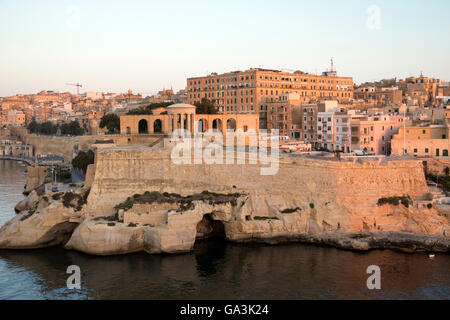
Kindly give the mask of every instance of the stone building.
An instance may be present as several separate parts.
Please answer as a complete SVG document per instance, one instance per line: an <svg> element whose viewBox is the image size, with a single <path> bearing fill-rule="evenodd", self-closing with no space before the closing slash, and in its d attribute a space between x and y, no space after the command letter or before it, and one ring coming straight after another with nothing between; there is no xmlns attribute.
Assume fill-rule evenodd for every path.
<svg viewBox="0 0 450 320"><path fill-rule="evenodd" d="M5 140L0 140L0 156L7 156L20 157L31 158L33 155L33 146L29 145L17 140L13 140L3 139Z"/></svg>
<svg viewBox="0 0 450 320"><path fill-rule="evenodd" d="M307 141L313 144L317 139L317 120L318 104L305 104L298 93L292 92L293 93L281 94L276 101L266 101L267 110L267 130L276 129L280 130L278 135L288 137L291 139L297 139Z"/></svg>
<svg viewBox="0 0 450 320"><path fill-rule="evenodd" d="M352 150L359 150L364 151L370 154L383 155L387 155L391 154L391 141L394 136L402 125L404 120L402 116L394 115L374 115L376 116L360 117L353 117L351 120L351 144Z"/></svg>
<svg viewBox="0 0 450 320"><path fill-rule="evenodd" d="M194 132L201 133L210 129L214 129L220 131L225 134L227 130L241 130L245 132L252 130L258 131L259 127L259 120L257 115L251 114L195 114L196 107L188 104L175 104L167 107L167 112L163 112L159 114L147 115L124 115L120 117L121 135L127 135L150 134L162 134L166 135L170 134L177 129L185 129L193 134Z"/></svg>
<svg viewBox="0 0 450 320"><path fill-rule="evenodd" d="M354 95L354 99L360 99L366 101L371 102L377 105L384 105L382 106L391 105L398 105L402 104L403 98L403 92L396 87L389 87L381 88L373 86L367 87L362 87L357 90L355 90Z"/></svg>
<svg viewBox="0 0 450 320"><path fill-rule="evenodd" d="M265 102L277 100L280 94L285 94L295 92L299 95L302 103L308 103L325 99L342 101L351 100L353 96L353 79L349 77L338 77L336 72L326 72L321 75L314 75L298 71L292 73L258 68L254 68L244 71L238 71L221 74L213 73L205 77L195 77L187 79L187 97L188 103L193 104L203 99L207 99L216 105L220 113L231 114L259 114L261 128L266 128L267 116L267 106Z"/></svg>
<svg viewBox="0 0 450 320"><path fill-rule="evenodd" d="M396 155L403 155L404 152L409 155L424 157L429 157L438 158L442 157L447 158L449 157L450 144L449 135L449 129L447 125L431 125L427 126L406 126L406 134L404 137L404 128L400 127L398 134L396 134L392 140L392 153Z"/></svg>

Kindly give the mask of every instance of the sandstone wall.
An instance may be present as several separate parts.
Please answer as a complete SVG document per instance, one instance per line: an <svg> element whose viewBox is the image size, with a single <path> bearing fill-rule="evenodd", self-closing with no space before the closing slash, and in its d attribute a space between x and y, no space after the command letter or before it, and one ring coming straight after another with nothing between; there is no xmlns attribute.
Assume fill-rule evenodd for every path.
<svg viewBox="0 0 450 320"><path fill-rule="evenodd" d="M242 192L250 195L250 209L259 216L271 216L284 209L300 207L307 212L312 205L319 216L332 214L342 216L360 215L370 211L375 212L378 199L382 197L409 195L413 198L421 197L428 193L421 162L413 160L407 161L392 161L380 163L376 161L358 162L345 162L318 160L306 158L280 157L279 172L272 176L262 176L259 171L262 165L238 164L226 165L209 165L205 164L177 165L170 160L170 151L139 147L134 148L115 148L99 150L96 156L95 176L88 202L88 209L92 215L114 214L114 206L133 194L148 191L171 192L187 195L206 190L219 193Z"/></svg>
<svg viewBox="0 0 450 320"><path fill-rule="evenodd" d="M24 142L33 146L34 150L34 155L41 154L57 154L63 156L66 160L70 162L76 154L77 150L87 150L92 149L92 145L98 140L112 139L116 145L122 146L137 145L151 146L163 136L159 135L93 135L73 137L61 136L51 136L31 134L24 128L12 128L11 133L18 137Z"/></svg>
<svg viewBox="0 0 450 320"><path fill-rule="evenodd" d="M47 171L47 168L43 166L27 166L27 180L25 192L30 192L43 184L44 184Z"/></svg>

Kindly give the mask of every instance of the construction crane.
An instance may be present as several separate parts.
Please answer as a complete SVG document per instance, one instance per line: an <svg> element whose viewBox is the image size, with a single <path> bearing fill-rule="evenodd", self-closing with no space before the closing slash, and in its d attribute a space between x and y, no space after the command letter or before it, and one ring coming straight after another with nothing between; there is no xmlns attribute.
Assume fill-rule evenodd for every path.
<svg viewBox="0 0 450 320"><path fill-rule="evenodd" d="M79 88L83 86L79 83L74 84L70 83L66 83L66 85L76 86L77 88L77 96L79 96Z"/></svg>

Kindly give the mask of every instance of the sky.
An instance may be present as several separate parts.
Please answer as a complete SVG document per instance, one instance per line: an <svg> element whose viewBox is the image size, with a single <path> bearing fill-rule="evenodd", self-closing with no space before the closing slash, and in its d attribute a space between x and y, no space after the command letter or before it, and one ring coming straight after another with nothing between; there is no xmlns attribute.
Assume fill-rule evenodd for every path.
<svg viewBox="0 0 450 320"><path fill-rule="evenodd" d="M319 74L329 68L332 56L339 75L353 77L355 83L378 80L386 78L424 75L450 81L450 1L446 0L308 0L225 0L167 0L161 1L115 0L0 0L0 97L21 93L35 93L41 90L69 91L76 92L76 88L65 84L80 82L83 86L82 91L124 92L129 89L147 96L164 88L184 89L188 77L260 67L287 71L296 70Z"/></svg>

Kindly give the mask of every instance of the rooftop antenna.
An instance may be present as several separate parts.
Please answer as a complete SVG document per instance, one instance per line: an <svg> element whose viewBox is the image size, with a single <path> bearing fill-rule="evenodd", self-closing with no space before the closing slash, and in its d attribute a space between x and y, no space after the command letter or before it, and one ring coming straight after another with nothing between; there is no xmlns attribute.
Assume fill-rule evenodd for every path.
<svg viewBox="0 0 450 320"><path fill-rule="evenodd" d="M331 70L329 71L334 72L334 64L333 57L331 57Z"/></svg>

